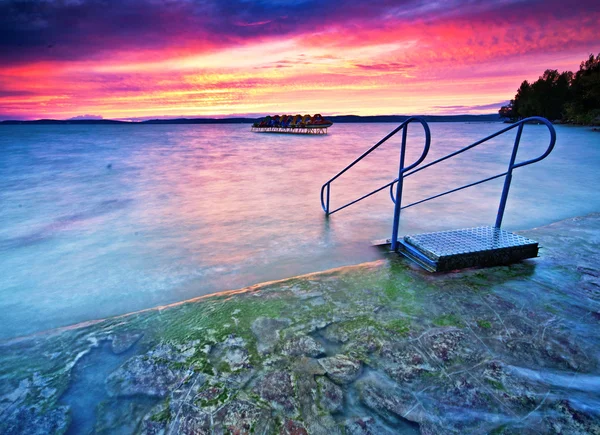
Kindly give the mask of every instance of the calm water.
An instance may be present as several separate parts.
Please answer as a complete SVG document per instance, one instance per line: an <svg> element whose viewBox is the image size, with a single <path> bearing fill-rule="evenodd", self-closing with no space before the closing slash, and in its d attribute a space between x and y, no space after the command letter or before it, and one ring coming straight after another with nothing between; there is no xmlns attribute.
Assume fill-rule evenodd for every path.
<svg viewBox="0 0 600 435"><path fill-rule="evenodd" d="M325 219L319 203L320 185L396 126L392 124L337 124L323 137L253 134L247 125L0 126L0 339L183 300L208 293L379 258L383 254L368 245L371 240L390 236L393 206L386 191ZM530 228L565 218L600 210L600 134L585 128L557 126L558 142L554 152L546 161L516 171L503 225L508 229ZM502 182L497 180L405 211L402 217L400 234L494 223ZM513 138L512 132L456 159L406 180L405 201L413 200L505 170ZM392 141L335 182L332 189L332 207L390 181L397 170L397 141ZM428 161L502 128L502 124L432 123L432 148ZM544 126L528 126L522 142L521 160L541 153L549 140ZM415 157L423 143L416 125L409 143Z"/></svg>

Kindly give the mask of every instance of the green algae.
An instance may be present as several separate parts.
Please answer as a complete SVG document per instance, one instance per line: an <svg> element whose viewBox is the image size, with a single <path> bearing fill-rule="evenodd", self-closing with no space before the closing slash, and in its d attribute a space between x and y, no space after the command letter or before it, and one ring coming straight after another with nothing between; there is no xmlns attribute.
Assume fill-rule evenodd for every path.
<svg viewBox="0 0 600 435"><path fill-rule="evenodd" d="M460 327L464 326L463 321L456 315L452 313L448 313L450 314L445 314L437 317L433 319L433 324L437 326L444 327L451 326Z"/></svg>
<svg viewBox="0 0 600 435"><path fill-rule="evenodd" d="M484 320L477 320L477 324L479 328L486 329L491 329L492 326L490 321Z"/></svg>
<svg viewBox="0 0 600 435"><path fill-rule="evenodd" d="M386 323L385 328L400 336L408 336L410 331L410 322L406 319L397 319Z"/></svg>
<svg viewBox="0 0 600 435"><path fill-rule="evenodd" d="M165 423L165 424L171 421L172 417L170 406L170 397L168 397L164 403L163 405L163 409L157 413L152 415L151 418L152 421L161 423Z"/></svg>

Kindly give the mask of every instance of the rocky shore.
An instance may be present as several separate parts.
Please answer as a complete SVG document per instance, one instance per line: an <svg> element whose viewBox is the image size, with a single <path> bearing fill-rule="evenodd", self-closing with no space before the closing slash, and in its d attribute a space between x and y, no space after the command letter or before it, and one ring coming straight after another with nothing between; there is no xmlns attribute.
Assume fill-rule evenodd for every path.
<svg viewBox="0 0 600 435"><path fill-rule="evenodd" d="M600 434L600 214L592 214L520 233L541 243L540 257L516 265L432 275L417 269L400 257L269 283L166 307L0 344L0 434L83 433L206 434L381 434L404 433L443 434L484 433L507 434L537 433Z"/></svg>

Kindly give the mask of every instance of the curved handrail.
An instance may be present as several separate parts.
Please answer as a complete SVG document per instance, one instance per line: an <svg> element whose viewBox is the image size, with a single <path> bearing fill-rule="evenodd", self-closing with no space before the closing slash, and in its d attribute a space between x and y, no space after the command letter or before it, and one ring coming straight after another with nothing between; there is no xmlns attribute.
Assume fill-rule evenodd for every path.
<svg viewBox="0 0 600 435"><path fill-rule="evenodd" d="M427 168L462 153L504 133L518 127L517 137L513 146L513 154L507 171L488 178L453 189L407 205L402 207L403 209L467 188L510 174L514 169L532 164L545 159L552 151L555 145L556 139L556 132L552 124L545 118L535 116L527 118L512 124L512 125L456 151L433 161L418 168L408 173L411 168L407 168L402 175L405 178ZM550 133L550 142L545 152L538 157L522 162L515 164L514 161L520 140L521 135L524 125L531 122L537 122L546 125ZM397 202L393 191L394 185L399 181L397 177L390 185L390 196L393 202Z"/></svg>
<svg viewBox="0 0 600 435"><path fill-rule="evenodd" d="M404 162L404 153L406 138L406 130L409 124L413 122L420 122L425 132L425 143L423 151L420 157L412 164L405 168L400 168L401 172L412 169L419 165L426 157L430 148L431 135L429 127L426 121L419 117L409 117L395 129L374 145L362 154L333 177L322 185L320 196L322 208L327 216L364 199L386 188L389 183L347 204L332 211L329 210L330 196L330 184L351 168L361 160L384 143L398 132L404 129L403 137L403 141L401 153L401 161ZM327 200L324 199L325 188L327 188Z"/></svg>

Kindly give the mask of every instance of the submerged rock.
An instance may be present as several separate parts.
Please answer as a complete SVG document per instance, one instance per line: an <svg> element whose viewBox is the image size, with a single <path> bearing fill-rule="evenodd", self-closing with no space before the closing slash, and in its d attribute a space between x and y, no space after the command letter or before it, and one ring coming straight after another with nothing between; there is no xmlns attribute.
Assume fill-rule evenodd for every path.
<svg viewBox="0 0 600 435"><path fill-rule="evenodd" d="M267 373L260 378L255 386L254 391L264 400L270 404L273 408L281 410L287 415L291 416L297 414L297 408L294 397L294 388L290 374L284 371L276 371Z"/></svg>
<svg viewBox="0 0 600 435"><path fill-rule="evenodd" d="M391 377L398 382L402 383L411 381L424 374L433 374L439 370L430 364L425 355L414 346L403 343L386 343L382 348L380 354L381 358L376 363Z"/></svg>
<svg viewBox="0 0 600 435"><path fill-rule="evenodd" d="M296 421L290 420L286 420L282 427L280 431L280 435L308 435L306 428L300 423Z"/></svg>
<svg viewBox="0 0 600 435"><path fill-rule="evenodd" d="M217 434L228 433L241 434L258 433L268 433L269 429L275 426L269 410L260 407L246 400L235 400L220 408L213 416L213 433Z"/></svg>
<svg viewBox="0 0 600 435"><path fill-rule="evenodd" d="M306 335L302 335L291 338L283 345L282 353L288 356L297 356L318 357L325 354L325 349L321 344L311 337Z"/></svg>
<svg viewBox="0 0 600 435"><path fill-rule="evenodd" d="M252 323L251 328L258 341L257 349L262 354L271 353L279 340L279 331L287 326L291 323L289 319L281 318L283 319L278 319L259 317Z"/></svg>
<svg viewBox="0 0 600 435"><path fill-rule="evenodd" d="M2 415L2 421L0 421L0 433L7 434L42 435L66 432L70 419L68 413L68 407L62 406L49 410L45 412L35 406L19 406L7 415Z"/></svg>
<svg viewBox="0 0 600 435"><path fill-rule="evenodd" d="M138 333L126 332L122 333L115 334L109 337L111 340L111 348L113 352L118 355L123 353L127 351L133 347L139 340L144 334Z"/></svg>
<svg viewBox="0 0 600 435"><path fill-rule="evenodd" d="M359 418L353 418L347 419L344 423L344 427L347 435L392 435L398 432L388 428L386 428L372 417L361 417Z"/></svg>
<svg viewBox="0 0 600 435"><path fill-rule="evenodd" d="M317 377L317 383L319 387L319 401L322 408L330 413L340 412L343 408L344 396L343 391L340 387L329 380L325 377Z"/></svg>
<svg viewBox="0 0 600 435"><path fill-rule="evenodd" d="M185 372L183 369L176 369L171 367L166 363L156 359L143 356L135 356L127 361L110 375L106 380L106 385L109 395L114 396L129 396L138 394L159 397L165 397L176 386L183 380Z"/></svg>
<svg viewBox="0 0 600 435"><path fill-rule="evenodd" d="M318 360L319 363L323 368L328 376L335 382L341 384L347 384L352 382L360 375L362 367L361 362L342 354L340 354L332 357L324 358Z"/></svg>
<svg viewBox="0 0 600 435"><path fill-rule="evenodd" d="M420 423L426 420L425 413L419 402L413 394L409 390L405 390L397 386L381 384L371 379L363 382L358 385L361 401L369 408L373 410L387 419L400 418L413 422Z"/></svg>
<svg viewBox="0 0 600 435"><path fill-rule="evenodd" d="M173 433L189 435L204 434L208 435L214 432L211 431L211 414L189 404L184 404L181 409L179 420L174 423L170 432Z"/></svg>

